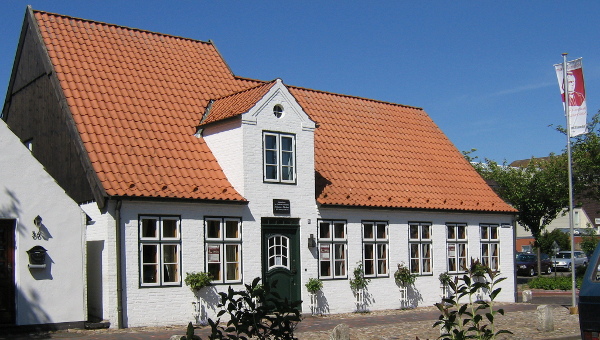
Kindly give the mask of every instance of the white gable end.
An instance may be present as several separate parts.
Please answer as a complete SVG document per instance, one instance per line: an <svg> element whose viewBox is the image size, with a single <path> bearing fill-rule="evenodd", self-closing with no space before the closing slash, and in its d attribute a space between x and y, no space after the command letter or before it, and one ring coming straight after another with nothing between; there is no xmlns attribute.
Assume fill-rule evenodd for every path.
<svg viewBox="0 0 600 340"><path fill-rule="evenodd" d="M294 122L298 122L303 129L310 130L314 130L315 124L305 112L285 86L281 79L277 79L274 85L261 100L258 101L255 106L250 109L247 113L243 114L242 122L246 124L256 125L261 120L265 120L260 124L277 126L283 121L288 124ZM275 116L273 109L276 105L282 108L282 113L280 117Z"/></svg>

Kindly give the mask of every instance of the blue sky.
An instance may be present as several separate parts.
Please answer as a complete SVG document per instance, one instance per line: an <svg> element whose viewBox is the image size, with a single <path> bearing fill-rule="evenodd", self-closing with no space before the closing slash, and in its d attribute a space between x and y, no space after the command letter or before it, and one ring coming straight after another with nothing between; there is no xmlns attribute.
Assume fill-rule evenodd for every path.
<svg viewBox="0 0 600 340"><path fill-rule="evenodd" d="M287 84L369 98L424 108L460 151L477 148L476 155L499 161L539 157L561 152L566 144L566 137L548 125L566 125L553 64L562 62L561 53L567 52L569 60L582 57L587 95L588 115L596 113L600 107L600 49L598 25L600 1L376 1L217 1L183 0L178 1L136 0L71 1L59 0L5 0L0 3L0 95L5 96L26 6L30 5L35 9L206 41L213 40L235 75L264 80L280 78Z"/></svg>

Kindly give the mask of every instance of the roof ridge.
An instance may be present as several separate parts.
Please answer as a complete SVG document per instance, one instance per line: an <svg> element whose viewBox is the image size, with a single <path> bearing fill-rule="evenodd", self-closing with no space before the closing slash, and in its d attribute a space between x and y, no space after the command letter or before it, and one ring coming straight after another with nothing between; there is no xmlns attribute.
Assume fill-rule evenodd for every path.
<svg viewBox="0 0 600 340"><path fill-rule="evenodd" d="M261 84L260 84L244 89L234 92L218 98L210 99L216 101L232 97L242 93L250 91L258 88L264 86L274 83L281 78L276 78L276 79L269 81L265 81Z"/></svg>
<svg viewBox="0 0 600 340"><path fill-rule="evenodd" d="M365 100L373 102L409 108L421 110L425 110L421 107L414 106L403 104L397 103L381 100L370 98L333 92L321 90L292 85L285 84L282 79L282 82L286 87L291 88L295 88L295 89L308 91L345 97ZM270 81L266 81L248 77L239 76L235 75L236 78L241 80L265 83ZM281 79L277 78L275 79Z"/></svg>
<svg viewBox="0 0 600 340"><path fill-rule="evenodd" d="M111 27L119 28L146 33L162 36L180 39L189 41L198 42L215 46L214 42L211 40L206 41L185 37L169 34L167 34L149 30L137 28L121 25L109 23L101 21L86 19L78 17L51 12L33 9L30 10L35 13L45 14L54 16L59 17L66 18L92 23L99 24Z"/></svg>
<svg viewBox="0 0 600 340"><path fill-rule="evenodd" d="M363 97L354 95L350 95L332 92L326 91L307 88L298 86L290 85L285 85L290 88L294 88L300 90L315 92L343 97L358 99L372 102L385 104L390 105L415 109L423 111L424 110L422 107L418 107L404 104L397 103L381 100Z"/></svg>

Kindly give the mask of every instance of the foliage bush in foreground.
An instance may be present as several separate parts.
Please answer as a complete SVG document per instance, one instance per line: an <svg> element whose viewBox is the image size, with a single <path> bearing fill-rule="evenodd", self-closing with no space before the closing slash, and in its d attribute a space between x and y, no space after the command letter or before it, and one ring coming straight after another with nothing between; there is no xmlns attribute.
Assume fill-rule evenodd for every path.
<svg viewBox="0 0 600 340"><path fill-rule="evenodd" d="M227 293L219 293L221 299L218 306L222 309L218 312L216 321L208 320L212 330L209 339L274 339L295 340L294 331L301 319L299 309L302 301L290 301L283 299L271 289L275 288L276 282L262 285L259 284L260 278L255 278L250 285L245 284L245 290L235 291L230 286ZM229 319L224 327L219 320L223 315L227 315Z"/></svg>
<svg viewBox="0 0 600 340"><path fill-rule="evenodd" d="M512 334L509 330L496 330L494 326L495 316L499 314L504 315L504 309L493 310L494 300L502 289L494 286L506 279L497 276L498 273L482 265L479 261L471 260L471 264L466 274L461 278L457 277L449 283L453 293L450 297L442 299L441 303L435 304L441 313L438 321L434 323L434 327L441 326L443 334L438 338L445 340L474 339L495 339L497 335L505 333ZM480 291L489 292L489 301L475 300ZM465 299L469 300L465 303L461 303Z"/></svg>

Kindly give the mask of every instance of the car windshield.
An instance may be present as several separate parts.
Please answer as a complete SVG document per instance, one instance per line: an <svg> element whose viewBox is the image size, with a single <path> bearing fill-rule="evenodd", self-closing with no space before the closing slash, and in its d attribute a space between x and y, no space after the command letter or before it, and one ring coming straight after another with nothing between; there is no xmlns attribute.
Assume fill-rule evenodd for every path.
<svg viewBox="0 0 600 340"><path fill-rule="evenodd" d="M556 258L569 259L571 258L571 254L569 253L558 253L556 256Z"/></svg>
<svg viewBox="0 0 600 340"><path fill-rule="evenodd" d="M535 261L535 257L534 255L524 254L518 254L516 258L517 261L528 262L530 262Z"/></svg>

